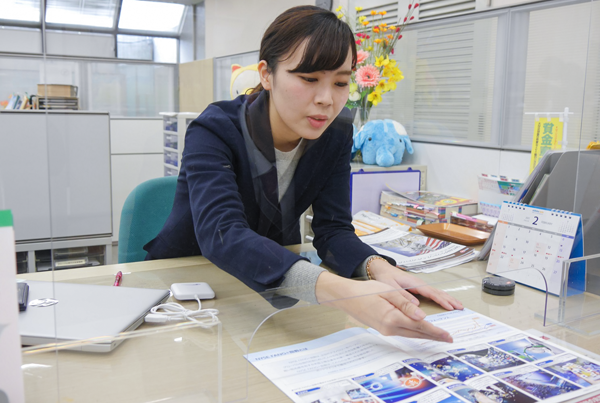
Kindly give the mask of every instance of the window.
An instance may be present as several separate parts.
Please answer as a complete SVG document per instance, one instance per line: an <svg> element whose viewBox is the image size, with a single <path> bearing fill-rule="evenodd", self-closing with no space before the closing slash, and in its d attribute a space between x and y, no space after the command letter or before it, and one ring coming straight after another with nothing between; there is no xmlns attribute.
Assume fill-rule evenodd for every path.
<svg viewBox="0 0 600 403"><path fill-rule="evenodd" d="M0 15L0 20L9 20L40 23L40 0L4 0L2 6L2 11Z"/></svg>
<svg viewBox="0 0 600 403"><path fill-rule="evenodd" d="M117 0L47 0L46 15L46 23L52 24L99 27L102 28L110 28L114 27L115 15Z"/></svg>
<svg viewBox="0 0 600 403"><path fill-rule="evenodd" d="M156 38L143 36L125 35L117 35L117 58L148 60L164 63L177 63L177 56L178 40L174 38Z"/></svg>
<svg viewBox="0 0 600 403"><path fill-rule="evenodd" d="M179 4L133 0L123 0L118 28L121 29L142 31L170 33L179 33L185 7L186 6Z"/></svg>
<svg viewBox="0 0 600 403"><path fill-rule="evenodd" d="M557 0L431 21L420 22L409 26L396 47L395 58L405 77L398 85L398 89L385 95L382 102L371 111L371 118L392 118L403 124L414 140L494 147L517 150L530 150L536 112L543 118L546 112L562 112L567 106L572 114L568 119L568 148L585 148L589 141L598 141L600 136L600 26L592 22L600 20L600 1Z"/></svg>
<svg viewBox="0 0 600 403"><path fill-rule="evenodd" d="M488 143L492 142L493 91L495 83L495 68L496 38L498 19L495 17L450 24L421 25L415 29L406 30L402 39L398 43L394 57L403 73L405 79L398 84L398 89L387 94L380 105L373 109L371 117L392 117L404 125L411 136L416 139L434 141L472 143Z"/></svg>
<svg viewBox="0 0 600 403"><path fill-rule="evenodd" d="M598 139L600 93L599 80L600 60L600 28L591 22L600 19L600 2L596 1L542 9L527 9L515 12L515 20L519 17L528 21L525 37L520 46L526 46L525 52L519 51L516 47L520 45L515 40L515 51L525 55L520 62L524 73L521 84L511 88L513 99L521 100L508 116L512 121L515 130L506 132L505 144L512 147L530 149L532 141L535 116L531 113L539 113L539 117L545 117L545 112L562 112L567 106L573 114L569 116L567 138L569 148L579 148L580 135L582 139L581 147L585 148L590 140Z"/></svg>
<svg viewBox="0 0 600 403"><path fill-rule="evenodd" d="M37 87L42 76L46 83L74 85L78 87L80 110L108 111L114 116L149 117L159 116L159 112L177 110L177 65L160 65L136 62L79 60L50 57L44 59L40 57L22 57L0 56L0 77L14 77L10 80L0 80L0 101L6 101L12 93L33 95L37 93Z"/></svg>

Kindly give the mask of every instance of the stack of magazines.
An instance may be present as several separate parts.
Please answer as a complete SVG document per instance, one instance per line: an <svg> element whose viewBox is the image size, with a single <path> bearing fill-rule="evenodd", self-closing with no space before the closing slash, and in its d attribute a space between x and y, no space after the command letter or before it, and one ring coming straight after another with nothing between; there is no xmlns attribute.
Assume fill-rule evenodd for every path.
<svg viewBox="0 0 600 403"><path fill-rule="evenodd" d="M429 273L466 263L477 257L478 252L468 247L450 242L428 237L412 232L403 231L393 228L389 228L375 233L358 237L363 241L375 249L378 253L395 259L398 267L411 272L418 272Z"/></svg>
<svg viewBox="0 0 600 403"><path fill-rule="evenodd" d="M420 225L436 223L446 223L450 222L452 212L468 215L477 214L477 202L473 200L444 195L442 194L424 191L396 192L385 190L381 192L380 202L381 206L380 215L410 226L415 227Z"/></svg>

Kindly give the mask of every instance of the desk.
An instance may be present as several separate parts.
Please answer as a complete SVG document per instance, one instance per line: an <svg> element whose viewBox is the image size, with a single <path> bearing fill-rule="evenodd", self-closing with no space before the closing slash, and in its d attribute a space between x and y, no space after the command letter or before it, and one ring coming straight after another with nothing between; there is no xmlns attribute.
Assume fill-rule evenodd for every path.
<svg viewBox="0 0 600 403"><path fill-rule="evenodd" d="M111 285L118 270L124 273L123 286L169 289L171 282L207 281L215 291L217 299L203 303L203 308L219 308L221 325L207 329L168 327L169 331L127 340L110 354L98 354L67 351L23 354L27 402L65 402L94 401L144 402L173 401L227 402L238 400L253 402L281 402L289 399L245 361L243 354L311 340L359 324L341 312L325 306L310 306L300 303L298 307L278 312L259 295L202 257L183 258L102 266L52 272L18 275L24 279ZM486 262L473 262L432 274L420 274L425 281L447 291L461 300L466 307L523 330L532 329L600 354L600 337L586 337L556 325L543 326L542 319L535 314L543 312L545 294L527 287L518 286L515 295L507 297L492 296L481 291L480 283L485 274ZM421 305L428 315L444 311L430 301L423 301ZM140 328L144 333L159 329L161 325L144 324ZM313 249L310 245L290 247L295 252ZM549 297L550 308L557 306L557 298ZM195 309L196 302L184 303ZM253 332L260 326L252 340Z"/></svg>

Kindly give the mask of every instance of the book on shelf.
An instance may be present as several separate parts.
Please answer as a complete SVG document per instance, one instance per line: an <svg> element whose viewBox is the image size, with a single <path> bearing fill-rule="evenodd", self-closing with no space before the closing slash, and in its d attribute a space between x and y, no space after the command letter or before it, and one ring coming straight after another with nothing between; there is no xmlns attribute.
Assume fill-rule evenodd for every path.
<svg viewBox="0 0 600 403"><path fill-rule="evenodd" d="M380 215L414 227L425 224L438 223L448 223L453 212L468 215L477 214L478 205L476 201L469 199L460 198L426 191L396 192L389 190L385 190L381 192L380 202L381 206Z"/></svg>
<svg viewBox="0 0 600 403"><path fill-rule="evenodd" d="M16 107L20 99L20 95L15 93L13 94L11 94L11 96L8 101L7 106L6 104L5 110L13 110L17 109Z"/></svg>
<svg viewBox="0 0 600 403"><path fill-rule="evenodd" d="M4 110L22 110L31 109L31 102L30 98L26 92L22 94L13 93L7 102Z"/></svg>
<svg viewBox="0 0 600 403"><path fill-rule="evenodd" d="M37 95L41 97L58 97L73 98L78 96L78 87L73 85L53 84L37 84Z"/></svg>

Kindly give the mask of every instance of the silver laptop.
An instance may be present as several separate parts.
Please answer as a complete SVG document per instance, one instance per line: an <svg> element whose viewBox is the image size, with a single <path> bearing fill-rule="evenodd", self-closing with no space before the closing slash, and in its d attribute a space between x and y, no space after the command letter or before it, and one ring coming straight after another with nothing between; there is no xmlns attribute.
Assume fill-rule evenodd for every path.
<svg viewBox="0 0 600 403"><path fill-rule="evenodd" d="M22 345L35 345L59 342L79 341L102 336L115 336L122 332L135 329L143 322L145 316L152 307L165 301L170 295L170 290L147 289L109 286L37 281L27 281L29 288L28 309L19 313L19 325ZM86 344L73 349L94 352L110 352L123 340L114 340L105 343Z"/></svg>

